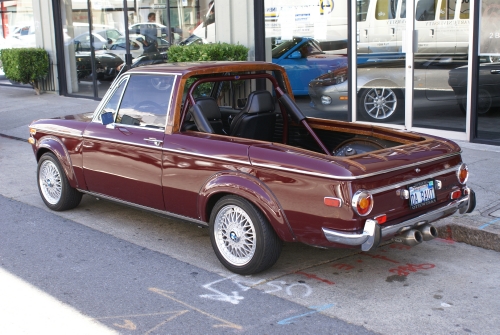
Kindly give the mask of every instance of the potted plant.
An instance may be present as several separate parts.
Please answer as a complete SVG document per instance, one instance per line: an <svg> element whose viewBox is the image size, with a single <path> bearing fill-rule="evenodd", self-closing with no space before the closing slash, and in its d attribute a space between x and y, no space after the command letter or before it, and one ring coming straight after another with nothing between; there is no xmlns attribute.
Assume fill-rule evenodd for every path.
<svg viewBox="0 0 500 335"><path fill-rule="evenodd" d="M48 75L49 69L49 57L47 52L41 48L17 48L13 49L3 49L0 55L0 60L2 64L5 75L9 80L26 84L30 84L34 89L36 94L40 95L40 81Z"/></svg>

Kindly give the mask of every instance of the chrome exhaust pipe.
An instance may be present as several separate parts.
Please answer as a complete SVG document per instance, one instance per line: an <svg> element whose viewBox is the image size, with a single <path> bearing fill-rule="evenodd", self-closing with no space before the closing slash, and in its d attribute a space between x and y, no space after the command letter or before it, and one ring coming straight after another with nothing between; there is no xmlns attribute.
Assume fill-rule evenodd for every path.
<svg viewBox="0 0 500 335"><path fill-rule="evenodd" d="M411 229L411 230L405 232L400 235L394 237L393 240L395 242L404 244L410 246L414 246L421 243L423 241L423 237L421 232L420 231L415 229Z"/></svg>
<svg viewBox="0 0 500 335"><path fill-rule="evenodd" d="M423 239L423 241L429 241L439 236L436 228L433 226L429 224L426 224L422 226L417 229L421 232Z"/></svg>

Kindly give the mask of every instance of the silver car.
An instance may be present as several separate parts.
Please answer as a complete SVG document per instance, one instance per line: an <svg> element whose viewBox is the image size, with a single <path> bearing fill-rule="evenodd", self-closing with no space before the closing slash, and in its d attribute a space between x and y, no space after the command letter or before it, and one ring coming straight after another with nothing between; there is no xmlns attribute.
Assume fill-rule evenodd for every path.
<svg viewBox="0 0 500 335"><path fill-rule="evenodd" d="M381 61L369 60L362 64L358 64L357 81L357 99L358 117L368 121L389 122L395 119L404 117L405 77L405 59ZM414 93L416 104L441 101L448 103L452 101L456 104L456 94L448 83L449 71L466 64L467 60L445 57L433 59L419 59L415 61L414 72ZM330 112L347 112L348 102L347 66L321 76L310 82L309 87L309 94L311 98L311 106L321 111Z"/></svg>

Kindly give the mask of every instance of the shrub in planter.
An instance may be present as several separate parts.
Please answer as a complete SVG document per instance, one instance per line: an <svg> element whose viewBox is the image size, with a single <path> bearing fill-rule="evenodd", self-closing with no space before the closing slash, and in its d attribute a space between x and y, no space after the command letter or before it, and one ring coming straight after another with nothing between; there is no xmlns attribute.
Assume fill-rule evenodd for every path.
<svg viewBox="0 0 500 335"><path fill-rule="evenodd" d="M196 44L185 46L171 46L168 51L168 62L184 62L207 61L243 61L248 59L248 48L242 45L235 45L224 43L219 43L215 44Z"/></svg>
<svg viewBox="0 0 500 335"><path fill-rule="evenodd" d="M37 95L40 93L39 81L48 75L49 67L49 57L47 52L41 48L17 48L13 49L3 49L0 55L4 73L8 79L25 84L30 84L34 89Z"/></svg>

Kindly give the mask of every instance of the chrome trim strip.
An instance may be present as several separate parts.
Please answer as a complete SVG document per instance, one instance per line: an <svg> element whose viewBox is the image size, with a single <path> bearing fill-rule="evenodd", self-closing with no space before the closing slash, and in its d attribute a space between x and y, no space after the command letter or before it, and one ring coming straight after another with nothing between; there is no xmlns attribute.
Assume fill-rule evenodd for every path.
<svg viewBox="0 0 500 335"><path fill-rule="evenodd" d="M179 219L200 225L207 226L208 228L208 223L203 221L183 216L169 212L152 208L145 206L136 204L105 195L80 189L76 189L80 192L93 196L107 200L115 202L128 206L137 208L143 210L157 213L158 214L164 215L178 219Z"/></svg>
<svg viewBox="0 0 500 335"><path fill-rule="evenodd" d="M142 144L134 142L129 142L117 140L111 140L108 138L97 137L91 136L86 136L82 139L87 140L97 140L121 144L130 145L138 147L149 148L153 148L158 150L162 149L153 144Z"/></svg>
<svg viewBox="0 0 500 335"><path fill-rule="evenodd" d="M180 154L184 154L189 155L206 158L219 160L229 162L236 163L244 165L249 165L249 166L253 165L248 161L245 161L234 159L217 156L215 159L213 156L202 154L194 153L186 151L173 149L163 148L162 149L163 151L172 152Z"/></svg>
<svg viewBox="0 0 500 335"><path fill-rule="evenodd" d="M459 165L456 166L445 170L443 170L425 175L421 177L415 178L402 182L393 184L375 189L371 190L370 191L371 194L376 194L391 190L392 189L404 187L409 184L411 184L428 179L434 178L438 176L456 171Z"/></svg>
<svg viewBox="0 0 500 335"><path fill-rule="evenodd" d="M450 203L442 207L392 226L384 227L378 226L381 227L380 240L384 237L394 235L406 230L426 224L428 224L450 215L463 208L463 207L468 208L469 204L469 194L461 199ZM347 233L323 227L322 230L326 239L330 242L353 246L361 245L363 251L371 249L370 242L371 238L377 239L377 224L374 220L368 219L365 224L363 233L359 234ZM372 246L379 244L377 243L372 243Z"/></svg>
<svg viewBox="0 0 500 335"><path fill-rule="evenodd" d="M37 126L32 126L32 128L36 129L37 132L41 132L45 134L44 137L47 136L53 135L56 136L62 136L76 138L82 139L82 133L78 134L80 135L75 135L70 133L62 132L51 130L44 129Z"/></svg>
<svg viewBox="0 0 500 335"><path fill-rule="evenodd" d="M436 161L455 156L460 154L458 151L457 153L453 153L427 160L390 169L380 171L361 175L348 177L342 176L338 176L327 174L305 171L287 168L279 166L268 164L253 163L254 166L256 166L297 173L326 178L333 178L341 180L356 180L374 176L382 174L396 171L433 162Z"/></svg>

